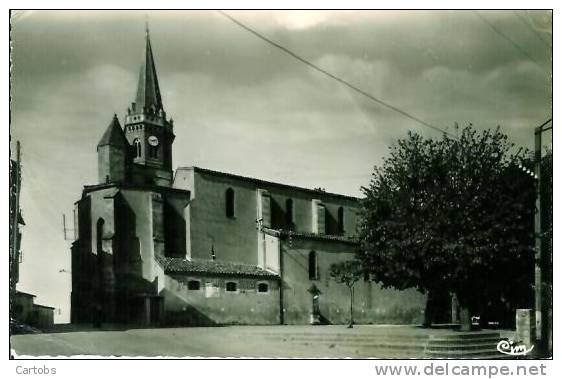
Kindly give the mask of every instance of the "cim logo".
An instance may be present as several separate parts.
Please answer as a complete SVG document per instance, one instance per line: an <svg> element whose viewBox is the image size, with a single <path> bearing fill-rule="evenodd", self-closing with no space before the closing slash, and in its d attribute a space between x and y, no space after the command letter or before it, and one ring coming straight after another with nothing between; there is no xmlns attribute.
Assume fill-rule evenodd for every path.
<svg viewBox="0 0 562 379"><path fill-rule="evenodd" d="M526 345L521 342L515 342L511 340L502 340L498 342L496 348L500 353L512 356L522 356L526 355L532 351L534 347L534 345L527 349Z"/></svg>

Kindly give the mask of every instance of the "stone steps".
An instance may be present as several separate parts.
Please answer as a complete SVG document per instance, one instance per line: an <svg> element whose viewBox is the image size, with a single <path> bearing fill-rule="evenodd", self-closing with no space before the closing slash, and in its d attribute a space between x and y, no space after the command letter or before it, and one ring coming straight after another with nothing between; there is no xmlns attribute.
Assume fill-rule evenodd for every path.
<svg viewBox="0 0 562 379"><path fill-rule="evenodd" d="M456 351L452 350L448 351L430 351L426 350L423 355L427 358L454 359L506 359L508 356L502 354L495 350L485 349L480 350L468 351L465 350L461 351Z"/></svg>
<svg viewBox="0 0 562 379"><path fill-rule="evenodd" d="M462 359L503 359L507 357L497 351L496 347L501 338L500 334L496 332L457 332L429 334L423 334L418 332L410 333L392 333L387 330L379 333L375 330L324 331L325 330L288 333L282 330L276 331L260 331L251 334L252 338L260 338L267 344L283 343L302 346L335 348L352 351L356 354L361 356L383 358L387 357L398 358L439 358ZM250 336L241 334L240 338L247 338Z"/></svg>
<svg viewBox="0 0 562 379"><path fill-rule="evenodd" d="M365 341L379 341L422 342L424 343L428 341L428 336L418 337L404 337L382 336L360 336L338 335L311 335L307 336L301 335L264 335L258 337L268 339L280 339L303 340L325 341L332 340L342 340Z"/></svg>
<svg viewBox="0 0 562 379"><path fill-rule="evenodd" d="M504 359L507 357L497 351L497 344L501 339L500 334L495 332L479 332L474 333L460 333L435 336L431 336L428 341L425 351L425 356L429 358L471 359Z"/></svg>
<svg viewBox="0 0 562 379"><path fill-rule="evenodd" d="M428 342L436 346L453 346L461 344L463 345L478 344L496 344L500 341L501 337L496 335L495 337L491 337L466 339L453 339L449 338L445 339L429 338Z"/></svg>
<svg viewBox="0 0 562 379"><path fill-rule="evenodd" d="M462 332L460 333L456 333L436 335L431 335L430 338L432 340L444 341L449 340L473 340L491 338L499 338L501 333L495 332Z"/></svg>
<svg viewBox="0 0 562 379"><path fill-rule="evenodd" d="M492 347L496 350L497 341L491 343L487 342L483 343L461 344L457 343L453 344L444 344L446 345L438 344L427 344L428 348L432 351L459 351L463 350L468 351L477 350L488 349Z"/></svg>
<svg viewBox="0 0 562 379"><path fill-rule="evenodd" d="M331 340L321 341L293 340L289 339L284 341L285 342L308 345L322 345L326 344L333 345L366 348L382 349L399 350L404 349L414 351L424 351L426 347L426 343L411 343L407 344L403 343L383 342L354 341L350 340Z"/></svg>

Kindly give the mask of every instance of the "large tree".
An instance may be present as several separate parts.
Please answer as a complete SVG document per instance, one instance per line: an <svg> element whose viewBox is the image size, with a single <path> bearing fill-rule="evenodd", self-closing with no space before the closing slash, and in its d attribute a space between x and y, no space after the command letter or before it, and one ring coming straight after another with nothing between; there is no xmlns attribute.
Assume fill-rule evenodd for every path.
<svg viewBox="0 0 562 379"><path fill-rule="evenodd" d="M461 130L457 139L444 135L439 139L427 139L416 133L410 133L391 147L389 155L380 167L375 167L370 184L363 189L364 195L360 233L362 252L358 255L363 264L383 286L400 289L415 288L428 295L428 306L437 294L455 294L463 311L465 329L469 327L471 313L485 313L488 306L502 304L512 309L523 304L530 290L533 256L532 251L533 179L519 168L523 158L513 153L513 146L499 129L480 132L469 126ZM426 315L432 314L426 306Z"/></svg>

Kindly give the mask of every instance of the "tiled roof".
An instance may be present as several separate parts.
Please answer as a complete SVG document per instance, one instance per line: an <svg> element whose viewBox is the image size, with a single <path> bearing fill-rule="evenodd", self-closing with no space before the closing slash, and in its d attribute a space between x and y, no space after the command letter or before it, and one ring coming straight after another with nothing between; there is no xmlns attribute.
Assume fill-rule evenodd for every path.
<svg viewBox="0 0 562 379"><path fill-rule="evenodd" d="M217 261L191 261L181 258L174 258L158 256L157 255L156 260L162 267L167 274L201 274L224 275L238 275L256 277L263 277L278 278L279 276L274 273L261 268L257 266L227 262Z"/></svg>
<svg viewBox="0 0 562 379"><path fill-rule="evenodd" d="M187 194L190 192L184 189L171 187L153 185L141 184L115 183L104 183L92 185L85 185L83 188L83 195L94 191L116 187L114 188L119 189L136 189L157 192L172 192L180 194Z"/></svg>
<svg viewBox="0 0 562 379"><path fill-rule="evenodd" d="M38 304L33 304L34 307L44 308L53 310L55 309L54 307Z"/></svg>
<svg viewBox="0 0 562 379"><path fill-rule="evenodd" d="M288 231L290 230L277 229L263 228L264 232L271 235L283 237L289 237L297 239L307 239L323 241L332 241L345 243L357 245L360 242L356 239L348 237L336 235L321 235L312 233L300 232Z"/></svg>
<svg viewBox="0 0 562 379"><path fill-rule="evenodd" d="M332 193L321 190L306 188L287 184L268 181L255 178L238 175L194 166L192 167L180 167L177 169L192 169L196 172L218 176L221 176L238 180L249 182L259 186L271 186L302 191L315 194L320 198L324 197L328 197L344 199L354 201L356 202L360 200L359 198L342 194Z"/></svg>

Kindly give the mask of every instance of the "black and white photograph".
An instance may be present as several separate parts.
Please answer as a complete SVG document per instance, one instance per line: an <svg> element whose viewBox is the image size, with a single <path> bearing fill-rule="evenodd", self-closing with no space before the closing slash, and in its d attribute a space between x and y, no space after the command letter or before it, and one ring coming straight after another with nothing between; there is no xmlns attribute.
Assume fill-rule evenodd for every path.
<svg viewBox="0 0 562 379"><path fill-rule="evenodd" d="M209 359L305 359L442 360L527 362L541 374L541 362L553 359L553 9L260 10L9 10L9 359ZM374 376L388 375L378 363ZM503 375L536 375L517 371Z"/></svg>

